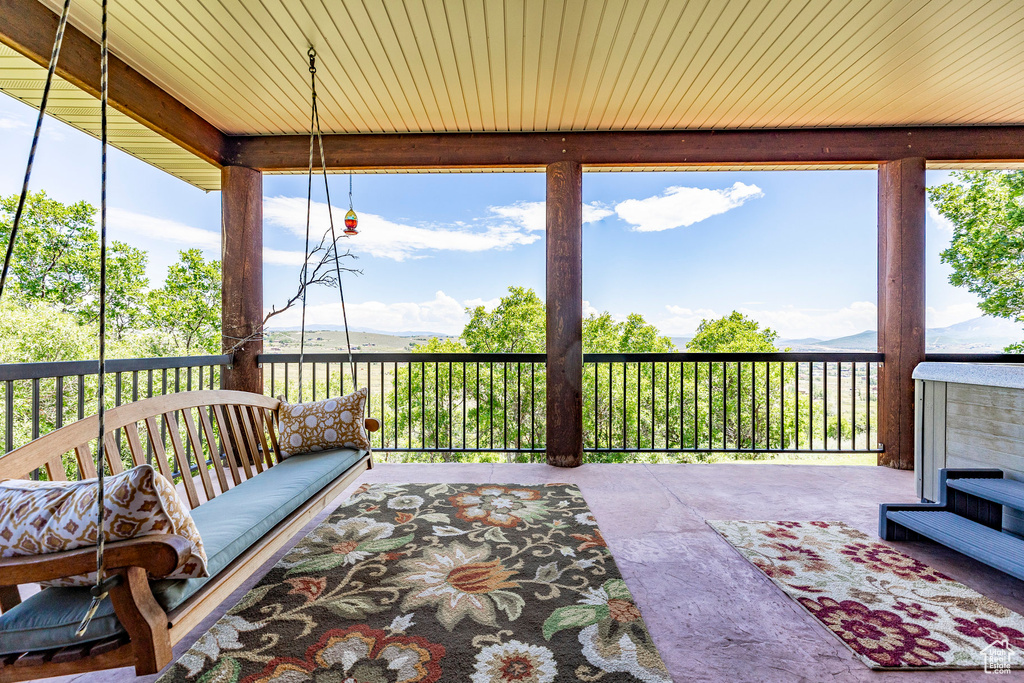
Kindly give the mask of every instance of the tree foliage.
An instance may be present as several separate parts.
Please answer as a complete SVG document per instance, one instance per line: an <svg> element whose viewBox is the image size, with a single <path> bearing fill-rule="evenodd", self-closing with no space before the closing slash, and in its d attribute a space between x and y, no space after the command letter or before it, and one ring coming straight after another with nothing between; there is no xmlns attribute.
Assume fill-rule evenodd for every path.
<svg viewBox="0 0 1024 683"><path fill-rule="evenodd" d="M205 260L200 249L179 251L179 262L169 267L167 277L163 286L149 292L148 305L152 325L167 335L188 354L200 350L210 353L219 353L221 345L221 263L215 260Z"/></svg>
<svg viewBox="0 0 1024 683"><path fill-rule="evenodd" d="M29 194L15 246L9 281L13 294L24 303L47 303L75 316L80 323L93 323L97 320L100 283L100 245L94 219L95 208L83 201L67 205L48 197L44 191ZM114 241L108 245L107 279L108 291L107 300L109 328L118 340L141 323L144 311L142 302L149 283L145 273L147 253L122 242ZM18 199L17 195L0 198L0 239L5 246L9 238Z"/></svg>
<svg viewBox="0 0 1024 683"><path fill-rule="evenodd" d="M776 352L780 350L774 345L779 335L769 328L761 329L758 322L734 310L730 315L714 320L702 320L694 336L687 344L687 350L695 352L729 353L734 352Z"/></svg>
<svg viewBox="0 0 1024 683"><path fill-rule="evenodd" d="M949 280L955 286L964 287L981 298L979 306L986 314L1024 323L1024 170L1010 171L957 171L952 174L953 180L929 189L928 194L939 213L953 224L953 233L950 246L941 253L941 261L953 267ZM1017 343L1006 350L1024 352L1024 343Z"/></svg>

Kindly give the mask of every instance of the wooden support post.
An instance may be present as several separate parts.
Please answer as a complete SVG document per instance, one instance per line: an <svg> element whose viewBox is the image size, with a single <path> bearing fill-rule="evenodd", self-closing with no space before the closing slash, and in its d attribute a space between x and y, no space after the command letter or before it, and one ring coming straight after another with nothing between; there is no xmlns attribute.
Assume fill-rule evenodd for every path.
<svg viewBox="0 0 1024 683"><path fill-rule="evenodd" d="M547 166L546 223L546 290L547 418L546 437L547 463L561 467L574 467L582 464L583 433L582 393L582 166L576 161L558 161Z"/></svg>
<svg viewBox="0 0 1024 683"><path fill-rule="evenodd" d="M259 334L263 316L263 279L262 172L248 168L235 166L226 166L222 170L222 341L225 352L235 347L233 367L224 373L223 388L263 394L262 372L257 363L257 357L263 350L262 338ZM237 347L238 342L253 335L257 336Z"/></svg>
<svg viewBox="0 0 1024 683"><path fill-rule="evenodd" d="M900 469L912 469L914 465L914 391L913 370L925 356L925 219L926 211L925 188L925 159L907 158L883 162L879 165L878 230L878 350L886 355L879 379L878 416L879 441L883 449L878 458L878 464Z"/></svg>

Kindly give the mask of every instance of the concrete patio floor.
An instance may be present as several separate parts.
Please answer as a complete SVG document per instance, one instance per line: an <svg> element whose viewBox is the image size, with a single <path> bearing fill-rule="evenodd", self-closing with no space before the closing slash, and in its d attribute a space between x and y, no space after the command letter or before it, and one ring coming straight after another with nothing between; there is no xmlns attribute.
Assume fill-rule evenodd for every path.
<svg viewBox="0 0 1024 683"><path fill-rule="evenodd" d="M875 536L878 502L914 501L914 473L878 467L831 467L788 465L683 465L593 464L570 470L527 464L379 464L354 485L367 482L574 483L580 486L675 681L884 681L927 678L928 682L982 680L982 671L872 672L706 525L706 519L841 520ZM1012 609L1024 613L1024 584L950 551L923 543L904 543L900 549ZM253 585L285 551L281 551L174 650L178 657ZM98 683L102 681L151 681L157 677L136 678L130 668L52 680ZM323 514L296 537L296 541L327 514Z"/></svg>

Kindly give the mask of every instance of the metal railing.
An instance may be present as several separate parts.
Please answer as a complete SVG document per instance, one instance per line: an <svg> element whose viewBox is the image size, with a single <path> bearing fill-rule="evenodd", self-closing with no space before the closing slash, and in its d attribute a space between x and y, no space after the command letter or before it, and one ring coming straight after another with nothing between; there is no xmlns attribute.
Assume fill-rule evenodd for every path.
<svg viewBox="0 0 1024 683"><path fill-rule="evenodd" d="M0 364L0 402L4 410L0 417L0 431L4 453L61 426L96 412L98 373L98 360L55 362ZM107 384L108 408L162 394L201 389L220 388L221 369L231 363L231 355L113 359L107 361Z"/></svg>
<svg viewBox="0 0 1024 683"><path fill-rule="evenodd" d="M599 458L634 453L878 452L877 387L883 353L668 353L660 354L584 354L584 450ZM367 415L382 420L382 430L372 435L375 450L422 454L503 453L510 459L538 459L545 449L546 354L354 353L354 377L346 353L305 354L305 401L348 393L358 386L368 387ZM68 362L0 364L0 445L3 453L95 411L97 361ZM232 362L230 355L108 360L108 406L179 391L219 388L221 370ZM298 354L261 354L266 393L297 402ZM942 354L928 353L927 361L1002 363L1024 363L1024 354Z"/></svg>
<svg viewBox="0 0 1024 683"><path fill-rule="evenodd" d="M876 353L714 353L584 354L584 450L596 453L651 452L735 453L740 452L819 452L840 453L877 452L877 380L883 355Z"/></svg>
<svg viewBox="0 0 1024 683"><path fill-rule="evenodd" d="M596 454L660 452L877 452L877 382L882 353L669 353L661 354L584 354L584 451ZM385 451L447 455L474 452L518 453L531 460L545 449L545 354L354 353L355 377L344 353L305 354L303 400L342 394L364 384L369 391L366 415L380 419L384 427L373 436L373 448ZM267 393L297 402L298 354L261 354Z"/></svg>
<svg viewBox="0 0 1024 683"><path fill-rule="evenodd" d="M544 451L544 380L545 354L405 353L353 353L354 375L346 353L306 353L303 375L304 401L347 393L362 385L369 389L365 415L381 419L382 429L371 436L374 449L410 453L463 453L482 452L522 454L531 460ZM263 368L266 393L298 402L298 354L263 354L258 359Z"/></svg>

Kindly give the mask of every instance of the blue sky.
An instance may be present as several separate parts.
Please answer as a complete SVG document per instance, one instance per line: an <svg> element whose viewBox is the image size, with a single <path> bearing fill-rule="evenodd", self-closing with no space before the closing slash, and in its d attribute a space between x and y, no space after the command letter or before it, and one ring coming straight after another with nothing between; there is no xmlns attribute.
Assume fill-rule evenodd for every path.
<svg viewBox="0 0 1024 683"><path fill-rule="evenodd" d="M876 328L876 175L874 171L781 172L589 173L584 176L584 295L587 311L609 311L618 318L635 311L671 335L691 334L701 320L739 310L778 330L783 338L830 338ZM522 285L544 292L543 173L356 175L353 194L362 234L345 242L360 259L352 264L364 274L345 278L350 325L376 330L458 333L466 319L465 306L493 305L509 286ZM220 195L195 188L114 149L110 175L111 235L148 251L151 283L157 286L180 248L200 247L211 257L219 257ZM302 259L306 185L305 176L265 176L265 305L280 304L295 288ZM59 122L47 120L31 185L66 203L82 199L98 204L98 141ZM948 285L948 268L939 262L939 252L949 243L950 227L930 210L927 227L928 326L944 326L979 316L974 295ZM0 98L0 195L19 191L36 111L10 98ZM336 290L311 292L309 318L312 324L340 324ZM331 189L337 225L347 209L347 176L333 175ZM315 185L316 223L327 226L322 181ZM278 325L298 324L297 310L278 317ZM944 181L946 172L928 172L929 185Z"/></svg>

